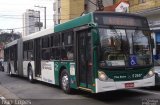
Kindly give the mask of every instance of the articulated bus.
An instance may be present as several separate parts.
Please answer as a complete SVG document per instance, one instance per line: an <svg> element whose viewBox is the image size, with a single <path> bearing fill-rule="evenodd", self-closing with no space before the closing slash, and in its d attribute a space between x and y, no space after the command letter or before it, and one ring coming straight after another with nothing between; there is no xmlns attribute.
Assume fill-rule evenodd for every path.
<svg viewBox="0 0 160 105"><path fill-rule="evenodd" d="M94 93L104 92L114 90L121 89L142 87L153 86L155 85L155 76L153 66L152 56L151 37L147 19L144 17L133 14L123 13L102 12L93 12L69 21L65 23L57 25L49 29L44 30L24 37L7 44L4 49L5 59L5 71L10 75L16 75L26 77L28 78L30 82L34 82L36 80L45 82L60 86L66 93L70 93L74 89L80 89Z"/></svg>

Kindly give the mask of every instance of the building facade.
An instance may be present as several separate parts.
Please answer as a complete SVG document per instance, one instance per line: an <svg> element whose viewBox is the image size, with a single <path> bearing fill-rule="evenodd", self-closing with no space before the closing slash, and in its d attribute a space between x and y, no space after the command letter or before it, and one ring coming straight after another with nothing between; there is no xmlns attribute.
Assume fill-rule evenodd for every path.
<svg viewBox="0 0 160 105"><path fill-rule="evenodd" d="M60 14L61 6L61 0L55 0L55 2L53 4L53 10L54 12L53 17L54 23L55 25L60 24L60 18L61 12Z"/></svg>
<svg viewBox="0 0 160 105"><path fill-rule="evenodd" d="M37 24L40 20L40 12L38 11L27 9L29 10L25 10L27 11L23 14L23 33L22 37L33 33L39 31L40 29L37 25Z"/></svg>
<svg viewBox="0 0 160 105"><path fill-rule="evenodd" d="M98 9L97 4L97 0L55 0L55 2L53 6L54 8L55 13L54 16L54 22L55 24L59 24L70 20L74 18L78 17L88 12L92 12ZM113 0L102 0L103 2L104 7L110 5L114 4L113 3Z"/></svg>
<svg viewBox="0 0 160 105"><path fill-rule="evenodd" d="M130 12L133 13L134 13L145 16L146 17L147 17L149 24L150 28L152 31L152 36L155 40L154 39L155 45L153 50L153 54L155 58L155 59L159 59L160 62L160 0L129 0L130 6Z"/></svg>
<svg viewBox="0 0 160 105"><path fill-rule="evenodd" d="M88 8L88 12L92 12L97 10L99 8L95 5L97 2L97 0L85 0L85 4L86 4ZM113 5L113 0L102 0L103 6L106 7L112 5Z"/></svg>

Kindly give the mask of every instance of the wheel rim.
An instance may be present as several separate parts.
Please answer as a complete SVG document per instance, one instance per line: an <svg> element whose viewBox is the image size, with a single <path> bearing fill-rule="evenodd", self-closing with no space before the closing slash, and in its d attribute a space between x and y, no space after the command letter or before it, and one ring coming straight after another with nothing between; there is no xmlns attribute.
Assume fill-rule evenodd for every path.
<svg viewBox="0 0 160 105"><path fill-rule="evenodd" d="M65 90L67 90L68 85L69 81L67 80L69 80L67 75L64 75L62 78L62 88Z"/></svg>
<svg viewBox="0 0 160 105"><path fill-rule="evenodd" d="M32 74L30 70L29 75L29 80L32 80Z"/></svg>

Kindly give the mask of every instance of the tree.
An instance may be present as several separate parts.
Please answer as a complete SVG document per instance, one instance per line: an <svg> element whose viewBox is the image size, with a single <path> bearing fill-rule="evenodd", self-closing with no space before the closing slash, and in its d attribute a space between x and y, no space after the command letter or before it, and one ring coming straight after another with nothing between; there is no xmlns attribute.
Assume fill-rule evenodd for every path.
<svg viewBox="0 0 160 105"><path fill-rule="evenodd" d="M10 33L4 32L0 34L0 41L1 45L3 43L8 43L19 38L20 38L21 34L20 36L20 33L12 33L14 34Z"/></svg>

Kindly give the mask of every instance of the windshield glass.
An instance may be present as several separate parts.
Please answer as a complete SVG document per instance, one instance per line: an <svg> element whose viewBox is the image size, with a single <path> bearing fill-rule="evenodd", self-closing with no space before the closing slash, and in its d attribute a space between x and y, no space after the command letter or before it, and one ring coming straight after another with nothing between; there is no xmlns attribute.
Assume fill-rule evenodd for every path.
<svg viewBox="0 0 160 105"><path fill-rule="evenodd" d="M99 29L101 48L101 53L100 51L101 57L101 62L105 63L105 66L142 66L149 65L152 63L151 56L152 55L150 45L150 40L149 42L150 36L149 31L139 30L120 29L111 29L101 28Z"/></svg>

